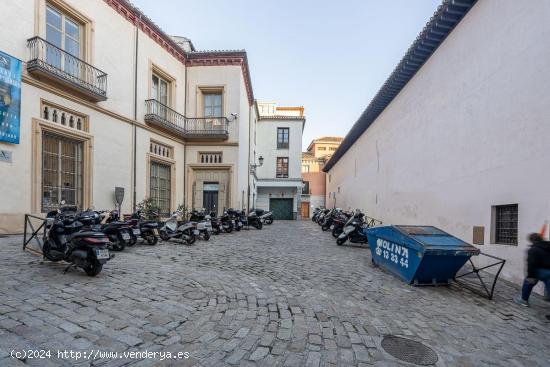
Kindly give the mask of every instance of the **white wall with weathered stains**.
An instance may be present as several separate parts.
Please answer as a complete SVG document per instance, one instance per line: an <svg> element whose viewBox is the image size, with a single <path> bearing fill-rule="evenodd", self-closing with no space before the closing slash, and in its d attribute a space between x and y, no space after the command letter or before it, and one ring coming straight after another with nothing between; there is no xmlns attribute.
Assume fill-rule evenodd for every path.
<svg viewBox="0 0 550 367"><path fill-rule="evenodd" d="M503 276L519 283L524 274L524 257L527 233L538 231L545 219L550 219L550 152L549 145L550 115L549 111L550 59L550 1L483 0L478 2L395 99L337 163L327 175L327 207L335 202L328 194L336 192L336 206L347 208L362 208L370 216L381 219L384 223L435 225L467 241L472 242L473 226L485 226L485 243L480 250L507 259ZM519 207L519 246L491 244L491 208L495 205L518 203Z"/></svg>

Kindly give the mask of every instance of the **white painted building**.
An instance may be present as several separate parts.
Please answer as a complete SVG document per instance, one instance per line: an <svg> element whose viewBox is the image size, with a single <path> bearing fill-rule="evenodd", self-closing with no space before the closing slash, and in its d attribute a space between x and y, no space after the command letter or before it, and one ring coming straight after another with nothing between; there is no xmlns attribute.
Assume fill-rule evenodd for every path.
<svg viewBox="0 0 550 367"><path fill-rule="evenodd" d="M261 156L263 160L262 165L255 168L255 186L258 194L255 200L255 207L273 211L275 219L299 219L300 198L302 189L301 168L301 153L302 135L305 123L304 107L284 107L278 106L274 103L262 102L257 102L257 120L255 132L255 143L254 162L258 164Z"/></svg>
<svg viewBox="0 0 550 367"><path fill-rule="evenodd" d="M381 219L384 223L434 225L478 246L482 251L506 259L503 276L518 283L523 278L527 235L538 230L550 216L550 154L548 134L550 126L550 95L547 90L550 83L550 1L485 0L471 1L445 1L408 51L406 55L348 134L325 168L327 175L327 202L343 208L363 208L369 216Z"/></svg>
<svg viewBox="0 0 550 367"><path fill-rule="evenodd" d="M76 0L47 0L25 1L8 0L2 3L2 19L18 20L6 23L0 36L0 51L10 59L22 61L19 143L8 142L0 137L0 174L2 190L0 201L0 233L22 233L25 213L41 215L59 206L62 199L83 209L92 205L99 209L114 208L114 187L123 188L125 193L121 209L123 214L131 213L137 203L150 197L164 215L182 205L188 208L248 208L256 196L254 177L249 167L255 147L254 131L257 117L246 51L198 51L190 40L184 37L171 37L127 0L80 1ZM13 88L0 80L1 113L6 108L7 94ZM292 142L299 148L301 136ZM0 66L6 65L2 56ZM0 114L0 123L6 124Z"/></svg>

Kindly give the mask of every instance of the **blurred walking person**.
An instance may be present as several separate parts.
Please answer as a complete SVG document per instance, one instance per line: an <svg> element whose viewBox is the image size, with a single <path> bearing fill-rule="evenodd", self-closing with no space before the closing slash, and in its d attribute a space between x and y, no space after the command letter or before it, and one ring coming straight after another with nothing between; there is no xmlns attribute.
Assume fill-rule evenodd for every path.
<svg viewBox="0 0 550 367"><path fill-rule="evenodd" d="M530 247L527 252L527 276L523 283L521 295L516 298L515 302L523 306L529 306L528 300L533 289L539 280L545 283L546 289L546 296L548 301L550 301L550 241L545 241L542 235L538 233L533 233L528 236L528 238L532 245Z"/></svg>

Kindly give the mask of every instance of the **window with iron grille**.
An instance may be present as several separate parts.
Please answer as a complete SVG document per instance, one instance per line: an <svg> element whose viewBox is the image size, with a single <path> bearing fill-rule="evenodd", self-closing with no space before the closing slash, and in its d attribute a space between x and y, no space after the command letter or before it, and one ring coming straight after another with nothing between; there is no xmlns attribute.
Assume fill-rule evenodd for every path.
<svg viewBox="0 0 550 367"><path fill-rule="evenodd" d="M309 181L303 181L304 187L303 185L302 194L307 195L311 194L310 193L310 190Z"/></svg>
<svg viewBox="0 0 550 367"><path fill-rule="evenodd" d="M278 128L277 131L277 149L288 149L289 147L289 128Z"/></svg>
<svg viewBox="0 0 550 367"><path fill-rule="evenodd" d="M277 160L276 177L279 178L288 178L288 157L278 157Z"/></svg>
<svg viewBox="0 0 550 367"><path fill-rule="evenodd" d="M83 192L83 146L82 142L73 140L48 132L44 132L42 142L42 212L47 212L58 208L64 199L65 205L76 206L82 210Z"/></svg>
<svg viewBox="0 0 550 367"><path fill-rule="evenodd" d="M162 215L169 215L171 208L171 166L154 161L151 161L150 168L150 197L159 209Z"/></svg>
<svg viewBox="0 0 550 367"><path fill-rule="evenodd" d="M495 243L497 244L518 245L518 204L513 204L511 205L504 205L494 206L494 227Z"/></svg>

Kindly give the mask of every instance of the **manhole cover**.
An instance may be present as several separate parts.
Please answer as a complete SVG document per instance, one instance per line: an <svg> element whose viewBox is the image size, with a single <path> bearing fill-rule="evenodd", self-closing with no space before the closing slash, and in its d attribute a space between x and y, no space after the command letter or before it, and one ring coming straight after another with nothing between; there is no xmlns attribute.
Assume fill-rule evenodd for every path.
<svg viewBox="0 0 550 367"><path fill-rule="evenodd" d="M388 353L394 357L406 362L421 365L434 365L438 360L437 353L432 349L422 343L412 340L395 336L385 336L381 343L382 348Z"/></svg>

